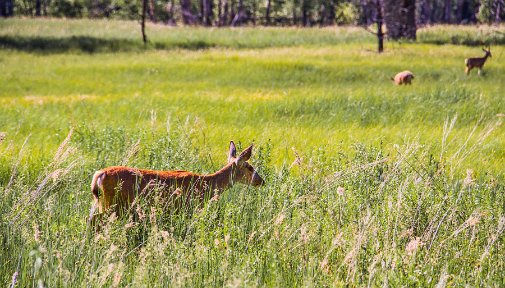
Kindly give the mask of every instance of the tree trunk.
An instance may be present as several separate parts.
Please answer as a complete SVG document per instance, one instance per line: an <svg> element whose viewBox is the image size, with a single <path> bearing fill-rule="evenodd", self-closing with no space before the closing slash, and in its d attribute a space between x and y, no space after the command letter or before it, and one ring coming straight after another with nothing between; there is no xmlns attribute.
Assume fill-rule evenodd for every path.
<svg viewBox="0 0 505 288"><path fill-rule="evenodd" d="M253 26L256 26L257 10L257 6L256 1L253 1L252 4L251 10L252 8L251 15L251 20L253 24Z"/></svg>
<svg viewBox="0 0 505 288"><path fill-rule="evenodd" d="M221 22L222 25L228 25L229 6L228 1L229 0L222 0L224 1L223 8L223 14Z"/></svg>
<svg viewBox="0 0 505 288"><path fill-rule="evenodd" d="M0 0L0 15L1 17L5 17L7 16L6 13L6 0Z"/></svg>
<svg viewBox="0 0 505 288"><path fill-rule="evenodd" d="M267 0L266 12L265 17L267 26L268 25L272 24L271 23L270 15L271 5L271 0Z"/></svg>
<svg viewBox="0 0 505 288"><path fill-rule="evenodd" d="M41 0L43 1L42 4L42 11L44 16L47 16L47 12L48 0Z"/></svg>
<svg viewBox="0 0 505 288"><path fill-rule="evenodd" d="M456 3L456 9L454 17L456 24L461 24L461 23L463 20L463 11L464 1L466 0L457 0Z"/></svg>
<svg viewBox="0 0 505 288"><path fill-rule="evenodd" d="M420 5L420 11L419 16L418 23L422 25L426 25L431 23L431 18L432 10L430 6L430 4L428 0L420 0L422 1Z"/></svg>
<svg viewBox="0 0 505 288"><path fill-rule="evenodd" d="M181 3L181 10L183 22L186 25L191 25L195 24L196 20L195 18L197 18L192 14L191 9L191 1L189 0L181 0L180 5Z"/></svg>
<svg viewBox="0 0 505 288"><path fill-rule="evenodd" d="M232 21L231 26L238 26L242 25L243 20L245 12L244 11L243 0L239 0L236 14Z"/></svg>
<svg viewBox="0 0 505 288"><path fill-rule="evenodd" d="M415 4L415 0L384 0L384 20L386 24L387 28L387 34L389 38L395 40L403 38L414 40L416 39L416 32L417 28L416 25Z"/></svg>
<svg viewBox="0 0 505 288"><path fill-rule="evenodd" d="M326 21L326 6L324 2L324 0L321 4L319 11L319 26L324 26Z"/></svg>
<svg viewBox="0 0 505 288"><path fill-rule="evenodd" d="M155 10L154 12L155 6L154 0L149 0L148 12L149 18L151 22L156 22L155 15Z"/></svg>
<svg viewBox="0 0 505 288"><path fill-rule="evenodd" d="M293 0L292 16L293 20L293 25L298 25L298 18L296 13L297 11L296 12L297 5L297 3L298 5L297 0Z"/></svg>
<svg viewBox="0 0 505 288"><path fill-rule="evenodd" d="M324 0L326 1L322 1L322 4L320 10L320 19L319 21L321 26L329 26L334 24L335 22L335 6L333 2L333 0Z"/></svg>
<svg viewBox="0 0 505 288"><path fill-rule="evenodd" d="M142 37L144 45L147 45L147 37L145 31L145 24L147 5L147 1L149 0L143 0L142 3L141 23L141 27Z"/></svg>
<svg viewBox="0 0 505 288"><path fill-rule="evenodd" d="M436 1L433 1L433 4L431 8L430 22L433 23L437 23L439 19L437 17L437 12L439 8L438 5L438 1L434 0Z"/></svg>
<svg viewBox="0 0 505 288"><path fill-rule="evenodd" d="M212 4L212 0L201 0L201 23L205 26L212 26Z"/></svg>
<svg viewBox="0 0 505 288"><path fill-rule="evenodd" d="M36 0L35 7L35 15L37 16L41 16L41 0Z"/></svg>
<svg viewBox="0 0 505 288"><path fill-rule="evenodd" d="M236 8L236 0L231 0L230 7L230 16L228 20L229 20L229 25L231 25L233 21L233 19L235 19L237 13L239 13L235 10Z"/></svg>
<svg viewBox="0 0 505 288"><path fill-rule="evenodd" d="M378 53L382 53L384 49L383 41L384 39L383 25L383 19L382 6L380 0L376 1L377 29L378 47Z"/></svg>
<svg viewBox="0 0 505 288"><path fill-rule="evenodd" d="M411 40L416 40L416 33L417 29L416 22L416 1L414 0L405 0L405 4L404 9L401 10L406 12L405 13L405 22L403 36L404 37Z"/></svg>
<svg viewBox="0 0 505 288"><path fill-rule="evenodd" d="M308 7L308 0L302 0L302 25L305 26L309 26L309 22Z"/></svg>
<svg viewBox="0 0 505 288"><path fill-rule="evenodd" d="M13 0L0 0L0 16L4 17L8 17L13 16Z"/></svg>
<svg viewBox="0 0 505 288"><path fill-rule="evenodd" d="M450 24L451 22L452 3L452 0L445 0L444 13L444 21L445 23Z"/></svg>
<svg viewBox="0 0 505 288"><path fill-rule="evenodd" d="M503 8L503 0L497 0L496 3L495 21L495 23L500 23L501 19L501 12Z"/></svg>
<svg viewBox="0 0 505 288"><path fill-rule="evenodd" d="M176 24L175 18L174 15L174 11L175 5L174 0L170 0L168 1L166 9L168 17L167 24L168 25L175 26Z"/></svg>
<svg viewBox="0 0 505 288"><path fill-rule="evenodd" d="M199 22L202 26L204 22L204 1L206 0L200 0L199 3L200 7L199 8L199 12L198 14L199 18Z"/></svg>

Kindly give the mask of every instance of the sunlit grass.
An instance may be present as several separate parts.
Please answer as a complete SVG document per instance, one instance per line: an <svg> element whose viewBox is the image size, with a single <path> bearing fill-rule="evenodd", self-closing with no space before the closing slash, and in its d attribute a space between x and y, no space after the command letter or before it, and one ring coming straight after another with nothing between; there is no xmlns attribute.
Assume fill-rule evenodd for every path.
<svg viewBox="0 0 505 288"><path fill-rule="evenodd" d="M96 128L107 126L138 130L153 126L163 130L167 121L197 121L202 132L194 139L216 151L222 143L233 139L248 142L266 143L269 139L276 144L274 151L340 143L349 148L352 143L400 143L414 139L436 150L441 141L444 122L457 116L453 146L455 150L463 144L475 125L480 129L499 120L497 114L503 113L503 98L501 94L502 63L492 58L487 65L484 77L466 76L463 72L462 59L477 49L453 46L407 45L392 48L382 56L369 52L359 44L348 44L333 47L311 48L304 47L255 50L213 50L191 52L185 51L82 55L63 54L47 56L9 52L3 52L2 61L5 68L1 102L4 110L1 117L9 135L21 141L29 134L44 141L48 147L57 145L61 139L55 136L54 131L67 131L69 126L83 125ZM503 130L499 128L485 150L476 151L476 159L503 157L500 147L504 144ZM395 87L388 78L404 68L415 72L416 78L412 87ZM500 171L500 161L488 161L493 164L489 167L466 163L475 169ZM501 47L496 47L494 54L499 55L503 52ZM279 164L286 160L280 158L273 160Z"/></svg>

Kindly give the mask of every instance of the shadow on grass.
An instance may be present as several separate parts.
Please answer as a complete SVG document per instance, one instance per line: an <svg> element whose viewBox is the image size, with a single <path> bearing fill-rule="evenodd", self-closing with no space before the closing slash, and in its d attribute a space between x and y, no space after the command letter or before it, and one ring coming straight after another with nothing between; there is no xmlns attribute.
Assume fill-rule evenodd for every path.
<svg viewBox="0 0 505 288"><path fill-rule="evenodd" d="M36 37L16 36L0 36L0 49L10 49L27 52L38 53L55 53L74 52L97 53L119 52L128 51L139 51L147 49L168 50L175 49L198 50L208 49L217 46L214 44L199 40L195 41L191 41L167 42L168 43L159 42L149 43L145 47L141 41L115 38L106 39L87 36L75 36L58 38L56 37Z"/></svg>

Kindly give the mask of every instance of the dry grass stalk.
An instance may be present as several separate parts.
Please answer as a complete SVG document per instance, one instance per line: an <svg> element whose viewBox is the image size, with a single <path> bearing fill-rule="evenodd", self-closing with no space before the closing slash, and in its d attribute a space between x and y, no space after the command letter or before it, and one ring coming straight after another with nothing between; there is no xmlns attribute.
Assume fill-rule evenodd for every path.
<svg viewBox="0 0 505 288"><path fill-rule="evenodd" d="M17 280L17 279L19 275L18 271L15 271L12 276L10 288L14 288L16 284Z"/></svg>
<svg viewBox="0 0 505 288"><path fill-rule="evenodd" d="M475 180L474 171L471 169L467 169L466 171L467 175L465 179L463 181L464 186L467 187L471 186L474 182Z"/></svg>
<svg viewBox="0 0 505 288"><path fill-rule="evenodd" d="M500 216L497 227L496 231L494 232L488 240L488 243L483 253L480 258L480 262L482 263L489 255L491 248L494 244L499 238L504 231L505 229L505 216ZM482 267L482 266L483 265L479 266Z"/></svg>
<svg viewBox="0 0 505 288"><path fill-rule="evenodd" d="M34 235L34 239L36 243L40 243L41 239L41 233L39 228L37 224L35 222L33 225Z"/></svg>
<svg viewBox="0 0 505 288"><path fill-rule="evenodd" d="M366 216L362 220L360 224L360 228L357 232L354 238L354 244L344 258L341 265L342 266L346 265L348 268L348 272L346 278L346 282L351 283L355 276L357 270L359 253L364 243L366 243L369 233L373 232L372 225L375 218L369 209Z"/></svg>
<svg viewBox="0 0 505 288"><path fill-rule="evenodd" d="M474 126L468 137L458 150L450 157L449 161L454 172L455 168L459 167L465 159L480 147L481 147L486 139L493 133L495 129L501 125L501 121L497 121L493 123L487 125L476 138L475 143L467 148L468 144L473 138L474 135L478 128L481 123L483 117L481 117Z"/></svg>
<svg viewBox="0 0 505 288"><path fill-rule="evenodd" d="M436 285L435 288L443 288L447 286L447 281L449 277L449 275L447 273L447 266L446 266L441 273L439 280Z"/></svg>
<svg viewBox="0 0 505 288"><path fill-rule="evenodd" d="M135 143L130 146L127 151L125 156L121 161L121 166L128 166L129 163L131 159L137 155L140 150L140 139L138 139Z"/></svg>
<svg viewBox="0 0 505 288"><path fill-rule="evenodd" d="M482 215L480 212L474 211L468 219L461 225L447 238L440 243L440 245L442 245L450 239L457 236L458 235L467 228L474 227L480 222L480 219Z"/></svg>
<svg viewBox="0 0 505 288"><path fill-rule="evenodd" d="M46 172L37 178L38 187L32 190L28 190L11 210L11 214L7 217L10 218L10 223L15 223L18 225L22 225L25 221L29 219L30 215L24 212L37 203L44 196L54 188L62 179L65 176L79 163L79 158L67 164L67 166L63 168L59 168L67 159L77 151L75 148L69 145L73 130L71 128L67 136L58 148L52 161L46 168ZM15 174L14 170L11 179ZM25 142L28 140L28 137Z"/></svg>
<svg viewBox="0 0 505 288"><path fill-rule="evenodd" d="M308 233L308 229L306 224L302 224L301 228L300 229L300 238L303 243L303 244L307 244L309 242L310 238Z"/></svg>
<svg viewBox="0 0 505 288"><path fill-rule="evenodd" d="M25 147L31 135L30 133L25 139L18 153L18 156L14 164L12 169L11 176L8 183L5 187L5 192L3 193L7 193L12 185L16 176L17 176L17 171L21 161L24 150Z"/></svg>
<svg viewBox="0 0 505 288"><path fill-rule="evenodd" d="M416 238L412 240L406 245L405 250L408 256L414 255L421 247L425 245L425 243L418 237L416 237Z"/></svg>
<svg viewBox="0 0 505 288"><path fill-rule="evenodd" d="M276 219L274 223L277 226L281 225L283 222L285 218L285 214L281 212Z"/></svg>
<svg viewBox="0 0 505 288"><path fill-rule="evenodd" d="M439 161L442 162L443 160L443 156L449 143L447 143L447 140L452 130L453 129L457 119L457 114L456 114L451 121L449 125L449 118L447 117L445 122L444 125L442 137L442 142Z"/></svg>
<svg viewBox="0 0 505 288"><path fill-rule="evenodd" d="M295 159L291 165L290 165L289 169L290 169L295 166L302 166L304 162L303 161L303 156L302 158L294 147L292 147L292 151L293 151L295 155Z"/></svg>
<svg viewBox="0 0 505 288"><path fill-rule="evenodd" d="M330 247L322 261L320 263L320 268L327 274L331 273L331 263L329 263L329 258L334 250L339 247L343 247L345 243L345 241L343 238L343 232L339 232L333 239Z"/></svg>

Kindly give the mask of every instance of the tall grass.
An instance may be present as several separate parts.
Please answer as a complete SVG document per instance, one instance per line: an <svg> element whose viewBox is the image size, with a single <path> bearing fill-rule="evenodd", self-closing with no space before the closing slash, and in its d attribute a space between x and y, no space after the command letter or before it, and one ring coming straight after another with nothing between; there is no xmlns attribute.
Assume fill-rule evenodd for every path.
<svg viewBox="0 0 505 288"><path fill-rule="evenodd" d="M194 41L221 41L211 49L158 51L153 49L112 53L81 54L79 49L44 50L15 48L0 50L0 227L0 283L17 287L68 287L263 286L503 286L505 212L503 102L504 83L503 47L497 45L482 77L463 75L463 58L480 53L477 47L389 42L383 55L373 53L374 41L358 29L256 29L205 30L197 28L169 28L154 26L151 39L166 43L195 36ZM225 162L228 140L234 140L243 148L254 142L252 162L268 184L259 188L237 185L206 205L186 211L165 210L159 202L135 206L138 217L110 215L100 232L92 233L86 223L91 205L90 178L96 170L113 164L164 170L189 170L202 173L216 172ZM135 23L16 19L0 21L0 35L14 39L57 39L86 36L106 42L117 36L136 44ZM417 74L412 86L395 87L388 78L404 68Z"/></svg>
<svg viewBox="0 0 505 288"><path fill-rule="evenodd" d="M273 146L263 145L256 147L253 161L269 184L257 189L239 185L226 192L222 198L197 210L174 213L155 205L137 207L140 216L137 220L127 217L116 219L112 216L99 233L91 234L85 220L90 205L89 176L100 162L125 163L135 166L175 169L184 167L199 171L211 171L212 163L197 156L199 151L183 135L183 129L161 134L150 130L145 136L125 134L125 139L141 138L139 144L123 141L110 142L120 131L111 130L104 133L76 129L58 148L51 162L36 170L28 163L11 166L14 176L8 184L2 186L2 241L4 248L0 255L2 282L9 283L15 273L18 287L38 285L48 286L212 286L235 285L260 286L383 285L431 286L449 281L453 285L499 286L503 284L503 231L505 227L503 181L491 175L476 175L470 170L466 176L459 175L452 177L441 159L427 152L423 146L414 142L395 147L395 152L385 155L383 148L355 145L353 154L335 154L320 146L309 153L298 153L297 161L277 167L272 166L270 157ZM79 151L91 143L113 147L115 153L98 162L81 158ZM142 144L154 132L160 140L154 145ZM101 159L105 150L94 150L97 159ZM138 153L132 155L128 149L136 144ZM36 174L28 178L27 171Z"/></svg>

